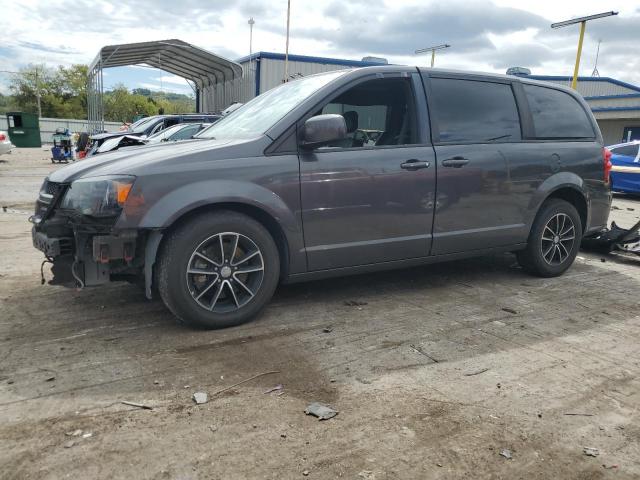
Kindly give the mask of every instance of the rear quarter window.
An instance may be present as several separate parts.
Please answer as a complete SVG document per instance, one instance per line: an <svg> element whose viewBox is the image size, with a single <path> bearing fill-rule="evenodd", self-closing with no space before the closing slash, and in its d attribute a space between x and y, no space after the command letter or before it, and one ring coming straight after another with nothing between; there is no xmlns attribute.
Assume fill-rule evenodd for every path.
<svg viewBox="0 0 640 480"><path fill-rule="evenodd" d="M550 88L524 84L524 89L533 119L536 138L549 139L575 139L594 138L595 134L590 119L581 104L571 95L562 91Z"/></svg>

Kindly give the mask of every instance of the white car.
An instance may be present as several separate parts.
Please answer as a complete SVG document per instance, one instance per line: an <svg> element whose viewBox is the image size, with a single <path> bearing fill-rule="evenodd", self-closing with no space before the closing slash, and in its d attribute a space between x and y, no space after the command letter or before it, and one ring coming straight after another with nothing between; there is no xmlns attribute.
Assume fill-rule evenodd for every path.
<svg viewBox="0 0 640 480"><path fill-rule="evenodd" d="M14 146L11 142L8 135L6 131L0 131L0 155L5 154L10 152Z"/></svg>

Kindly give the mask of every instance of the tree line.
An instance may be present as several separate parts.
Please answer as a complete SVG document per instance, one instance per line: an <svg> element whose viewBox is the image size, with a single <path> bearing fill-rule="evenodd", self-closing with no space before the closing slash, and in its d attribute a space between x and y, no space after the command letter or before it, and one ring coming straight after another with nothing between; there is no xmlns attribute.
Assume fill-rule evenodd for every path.
<svg viewBox="0 0 640 480"><path fill-rule="evenodd" d="M87 85L88 65L78 64L66 67L49 68L43 65L29 65L11 76L9 86L9 95L0 94L0 115L13 110L38 114L39 110L42 117L87 119ZM105 121L130 122L138 115L148 116L163 113L189 113L195 111L195 101L190 95L153 91L141 88L130 90L122 83L103 93Z"/></svg>

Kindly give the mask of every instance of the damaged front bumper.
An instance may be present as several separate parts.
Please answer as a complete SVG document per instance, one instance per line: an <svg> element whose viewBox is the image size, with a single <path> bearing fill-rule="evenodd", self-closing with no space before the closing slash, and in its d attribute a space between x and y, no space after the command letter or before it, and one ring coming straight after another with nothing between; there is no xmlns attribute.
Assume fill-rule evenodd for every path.
<svg viewBox="0 0 640 480"><path fill-rule="evenodd" d="M143 273L144 259L142 236L135 229L115 231L113 227L117 217L100 219L88 217L73 211L64 211L58 207L68 185L45 181L38 198L34 215L29 219L32 224L32 239L34 247L43 252L47 260L53 264L52 268L53 278L49 283L59 285L80 287L101 285L114 280L128 280L137 278Z"/></svg>
<svg viewBox="0 0 640 480"><path fill-rule="evenodd" d="M50 237L34 225L32 229L32 238L34 247L42 251L47 259L53 264L52 268L53 278L49 284L81 287L102 285L116 279L123 279L127 276L136 277L141 273L142 262L136 262L136 251L138 236L136 231L129 231L119 235L101 235L84 233L75 229L71 229L72 235L67 237Z"/></svg>

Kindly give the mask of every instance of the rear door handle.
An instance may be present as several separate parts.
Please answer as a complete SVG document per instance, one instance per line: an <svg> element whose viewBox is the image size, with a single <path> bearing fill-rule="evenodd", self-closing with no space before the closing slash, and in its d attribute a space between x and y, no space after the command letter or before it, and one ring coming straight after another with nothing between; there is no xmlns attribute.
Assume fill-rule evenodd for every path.
<svg viewBox="0 0 640 480"><path fill-rule="evenodd" d="M442 164L444 167L448 167L459 168L469 163L469 161L467 158L460 156L456 156L451 158L450 158L443 161Z"/></svg>
<svg viewBox="0 0 640 480"><path fill-rule="evenodd" d="M416 159L410 159L400 165L401 168L407 170L413 171L415 170L427 168L430 166L430 162L426 161L420 161Z"/></svg>

